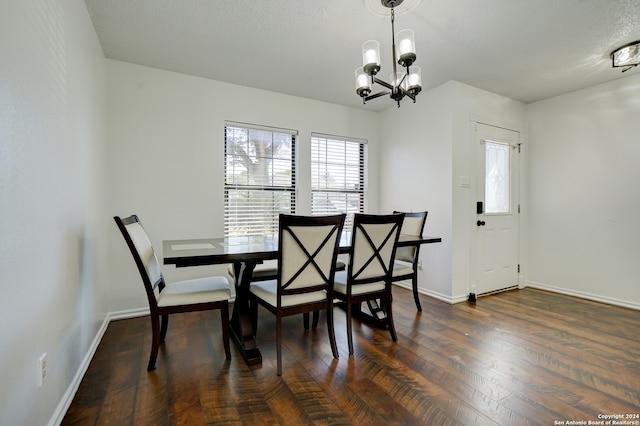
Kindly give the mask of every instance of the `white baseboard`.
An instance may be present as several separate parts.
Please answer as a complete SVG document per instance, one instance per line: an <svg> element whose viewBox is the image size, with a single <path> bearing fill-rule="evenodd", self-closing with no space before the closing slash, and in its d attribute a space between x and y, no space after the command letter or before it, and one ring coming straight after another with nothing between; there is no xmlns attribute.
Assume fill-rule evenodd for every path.
<svg viewBox="0 0 640 426"><path fill-rule="evenodd" d="M63 396L48 424L50 426L60 425L76 393L83 378L94 355L105 332L110 321L110 315L107 314L96 334L74 377L67 390Z"/></svg>
<svg viewBox="0 0 640 426"><path fill-rule="evenodd" d="M110 322L114 320L131 318L149 315L149 308L108 313L100 326L79 367L73 379L62 398L48 424L50 426L56 426L61 424L68 409L71 404L76 393L94 355L105 333Z"/></svg>
<svg viewBox="0 0 640 426"><path fill-rule="evenodd" d="M459 296L452 297L444 294L429 290L418 288L419 293L442 301L450 304L454 304L463 302L468 301L468 294ZM411 281L399 281L393 283L394 285L413 291Z"/></svg>
<svg viewBox="0 0 640 426"><path fill-rule="evenodd" d="M110 313L109 317L110 321L133 318L150 315L149 307L146 308L141 308L114 312Z"/></svg>
<svg viewBox="0 0 640 426"><path fill-rule="evenodd" d="M554 286L536 282L527 281L524 286L572 296L597 302L623 307L636 310L640 310L640 303L627 301L609 297L575 290Z"/></svg>
<svg viewBox="0 0 640 426"><path fill-rule="evenodd" d="M544 284L536 282L527 281L524 285L519 286L520 289L529 287L572 296L597 302L623 307L636 310L640 310L640 303L627 301L610 297L579 291ZM419 288L418 293L432 297L450 304L454 304L468 301L468 294L456 296L449 296L436 292ZM412 287L410 281L400 281L393 284L412 291Z"/></svg>

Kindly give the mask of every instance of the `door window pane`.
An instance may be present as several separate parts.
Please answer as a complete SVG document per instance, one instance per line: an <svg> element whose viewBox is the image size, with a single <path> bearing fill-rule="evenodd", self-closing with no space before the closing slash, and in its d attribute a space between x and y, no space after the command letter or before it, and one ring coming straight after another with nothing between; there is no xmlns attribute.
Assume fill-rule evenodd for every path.
<svg viewBox="0 0 640 426"><path fill-rule="evenodd" d="M510 147L508 144L485 141L485 213L510 213Z"/></svg>

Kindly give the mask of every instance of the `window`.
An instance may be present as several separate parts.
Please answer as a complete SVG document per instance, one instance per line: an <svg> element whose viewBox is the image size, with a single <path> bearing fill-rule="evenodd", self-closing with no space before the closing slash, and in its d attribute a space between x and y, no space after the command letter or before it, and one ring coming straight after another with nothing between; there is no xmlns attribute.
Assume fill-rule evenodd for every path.
<svg viewBox="0 0 640 426"><path fill-rule="evenodd" d="M312 215L344 213L348 214L344 229L351 229L353 214L357 212L364 213L365 209L366 185L367 146L365 141L317 134L312 134L311 143L311 169Z"/></svg>
<svg viewBox="0 0 640 426"><path fill-rule="evenodd" d="M278 235L278 217L280 213L295 214L296 183L295 162L295 147L296 131L236 123L225 122L225 220L224 233L225 237L234 236L265 235Z"/></svg>
<svg viewBox="0 0 640 426"><path fill-rule="evenodd" d="M497 142L492 142L487 140L485 143L485 213L489 214L496 213L509 213L511 209L510 190L510 154L511 148L508 144Z"/></svg>

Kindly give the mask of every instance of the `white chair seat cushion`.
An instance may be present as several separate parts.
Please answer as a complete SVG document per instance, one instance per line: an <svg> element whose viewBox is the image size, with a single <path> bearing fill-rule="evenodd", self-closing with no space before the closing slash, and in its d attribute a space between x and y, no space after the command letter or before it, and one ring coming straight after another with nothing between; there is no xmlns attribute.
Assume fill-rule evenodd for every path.
<svg viewBox="0 0 640 426"><path fill-rule="evenodd" d="M411 264L410 264L403 262L396 261L395 263L394 261L392 276L395 277L408 275L412 275L414 272Z"/></svg>
<svg viewBox="0 0 640 426"><path fill-rule="evenodd" d="M197 304L228 300L231 296L229 283L227 279L223 277L218 276L216 277L210 277L187 280L168 284L159 295L157 302L158 306L162 307Z"/></svg>
<svg viewBox="0 0 640 426"><path fill-rule="evenodd" d="M355 295L364 294L384 290L385 286L384 281L378 281L373 283L354 285L352 288L352 294ZM341 271L335 273L334 287L334 291L343 294L347 295L347 271Z"/></svg>
<svg viewBox="0 0 640 426"><path fill-rule="evenodd" d="M275 307L277 306L277 280L269 280L252 283L250 287L250 292L267 303ZM282 307L287 307L311 303L319 301L326 300L327 296L326 292L324 290L296 295L282 296Z"/></svg>

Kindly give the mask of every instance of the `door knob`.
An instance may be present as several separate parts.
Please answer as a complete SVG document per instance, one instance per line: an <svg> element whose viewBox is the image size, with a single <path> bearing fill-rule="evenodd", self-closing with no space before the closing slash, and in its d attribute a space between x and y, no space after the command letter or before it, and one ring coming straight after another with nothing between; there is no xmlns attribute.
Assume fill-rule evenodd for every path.
<svg viewBox="0 0 640 426"><path fill-rule="evenodd" d="M484 222L486 221L478 220L477 222L477 226L485 226L486 223Z"/></svg>

